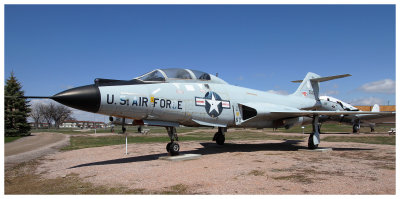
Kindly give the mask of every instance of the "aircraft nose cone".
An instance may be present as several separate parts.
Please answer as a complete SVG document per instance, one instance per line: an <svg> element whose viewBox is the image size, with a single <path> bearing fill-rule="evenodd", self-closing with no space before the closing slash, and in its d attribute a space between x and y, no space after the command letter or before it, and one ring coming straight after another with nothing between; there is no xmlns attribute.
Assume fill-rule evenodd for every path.
<svg viewBox="0 0 400 199"><path fill-rule="evenodd" d="M73 108L85 111L92 112L98 112L100 105L101 98L100 96L100 92L98 87L94 85L86 85L88 86L83 86L70 89L59 93L50 98L60 103Z"/></svg>

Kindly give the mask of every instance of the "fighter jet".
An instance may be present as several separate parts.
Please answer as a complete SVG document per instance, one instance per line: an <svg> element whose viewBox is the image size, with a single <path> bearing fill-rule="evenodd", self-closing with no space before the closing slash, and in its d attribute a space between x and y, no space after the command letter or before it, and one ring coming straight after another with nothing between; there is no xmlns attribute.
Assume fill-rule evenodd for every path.
<svg viewBox="0 0 400 199"><path fill-rule="evenodd" d="M347 103L333 97L329 96L320 96L320 100L322 105L321 108L322 110L339 111L356 111L361 114L351 115L343 114L345 115L327 116L322 116L319 118L321 123L328 121L332 121L351 124L353 127L353 133L359 133L361 125L370 127L372 133L374 131L375 123L372 122L374 119L392 117L396 114L393 112L389 113L381 114L379 105L377 104L374 105L371 111L371 114L362 114L365 111L361 111L355 107Z"/></svg>
<svg viewBox="0 0 400 199"><path fill-rule="evenodd" d="M349 76L349 74L325 77L309 72L304 79L295 81L301 83L297 90L292 95L282 95L231 85L214 75L196 70L173 68L168 69L157 69L130 80L95 79L94 84L73 88L59 93L49 98L70 107L85 111L123 118L133 119L133 125L149 125L166 127L170 141L165 148L172 155L179 154L180 147L177 142L179 138L175 128L181 125L194 127L207 126L219 128L213 139L218 145L223 145L225 141L225 134L230 127L247 128L278 128L298 123L303 123L305 117L312 118L313 129L308 140L308 148L313 149L317 148L320 142L318 126L319 115L344 115L359 114L358 112L344 111L317 111L316 109L322 105L319 96L319 83L326 81ZM122 125L122 131L127 130Z"/></svg>

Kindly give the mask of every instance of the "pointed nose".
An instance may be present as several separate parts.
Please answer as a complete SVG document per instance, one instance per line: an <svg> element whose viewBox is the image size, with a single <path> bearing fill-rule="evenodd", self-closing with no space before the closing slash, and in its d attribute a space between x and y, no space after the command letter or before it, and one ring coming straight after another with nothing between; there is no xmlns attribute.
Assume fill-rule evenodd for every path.
<svg viewBox="0 0 400 199"><path fill-rule="evenodd" d="M94 85L86 85L88 86L83 86L70 89L59 93L50 98L60 103L73 108L94 113L99 111L101 97L100 96L100 92L98 87Z"/></svg>

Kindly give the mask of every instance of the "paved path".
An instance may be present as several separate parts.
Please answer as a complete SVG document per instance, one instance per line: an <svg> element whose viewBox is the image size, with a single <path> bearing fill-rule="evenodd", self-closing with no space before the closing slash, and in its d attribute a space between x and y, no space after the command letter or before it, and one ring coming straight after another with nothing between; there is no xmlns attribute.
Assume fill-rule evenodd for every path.
<svg viewBox="0 0 400 199"><path fill-rule="evenodd" d="M64 134L58 133L32 133L32 136L25 137L9 143L5 143L5 168L8 168L14 165L22 162L31 160L42 156L47 154L56 152L61 147L69 144L69 136Z"/></svg>

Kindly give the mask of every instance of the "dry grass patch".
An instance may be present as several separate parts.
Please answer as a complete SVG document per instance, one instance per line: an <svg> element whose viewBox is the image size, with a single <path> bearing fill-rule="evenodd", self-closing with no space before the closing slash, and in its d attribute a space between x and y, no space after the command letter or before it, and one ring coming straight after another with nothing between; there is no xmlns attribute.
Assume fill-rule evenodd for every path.
<svg viewBox="0 0 400 199"><path fill-rule="evenodd" d="M395 162L395 155L377 155L376 153L372 152L362 151L358 151L360 152L349 152L331 153L332 157L333 156L351 159L371 160L382 161Z"/></svg>
<svg viewBox="0 0 400 199"><path fill-rule="evenodd" d="M260 170L253 170L249 172L248 175L260 176L264 176L265 174L265 172Z"/></svg>
<svg viewBox="0 0 400 199"><path fill-rule="evenodd" d="M185 195L186 194L191 194L188 191L189 187L187 185L181 184L176 184L178 185L171 186L166 188L167 190L162 191L158 193L155 194L160 194L167 195L165 194L172 195L176 195L181 194Z"/></svg>
<svg viewBox="0 0 400 199"><path fill-rule="evenodd" d="M286 180L291 181L298 182L302 183L307 184L313 183L313 180L310 178L309 178L305 175L301 173L297 173L293 174L284 176L272 177L273 179L278 180Z"/></svg>
<svg viewBox="0 0 400 199"><path fill-rule="evenodd" d="M372 164L369 164L375 168L373 169L382 169L391 170L395 170L396 167L395 162L390 163L384 162L376 162Z"/></svg>
<svg viewBox="0 0 400 199"><path fill-rule="evenodd" d="M46 179L35 173L38 163L35 159L34 161L25 162L18 165L5 171L5 194L148 194L149 192L143 189L128 189L124 187L113 187L109 188L104 186L94 186L92 183L84 182L79 178L78 174L72 173L64 177L60 177L53 179Z"/></svg>

